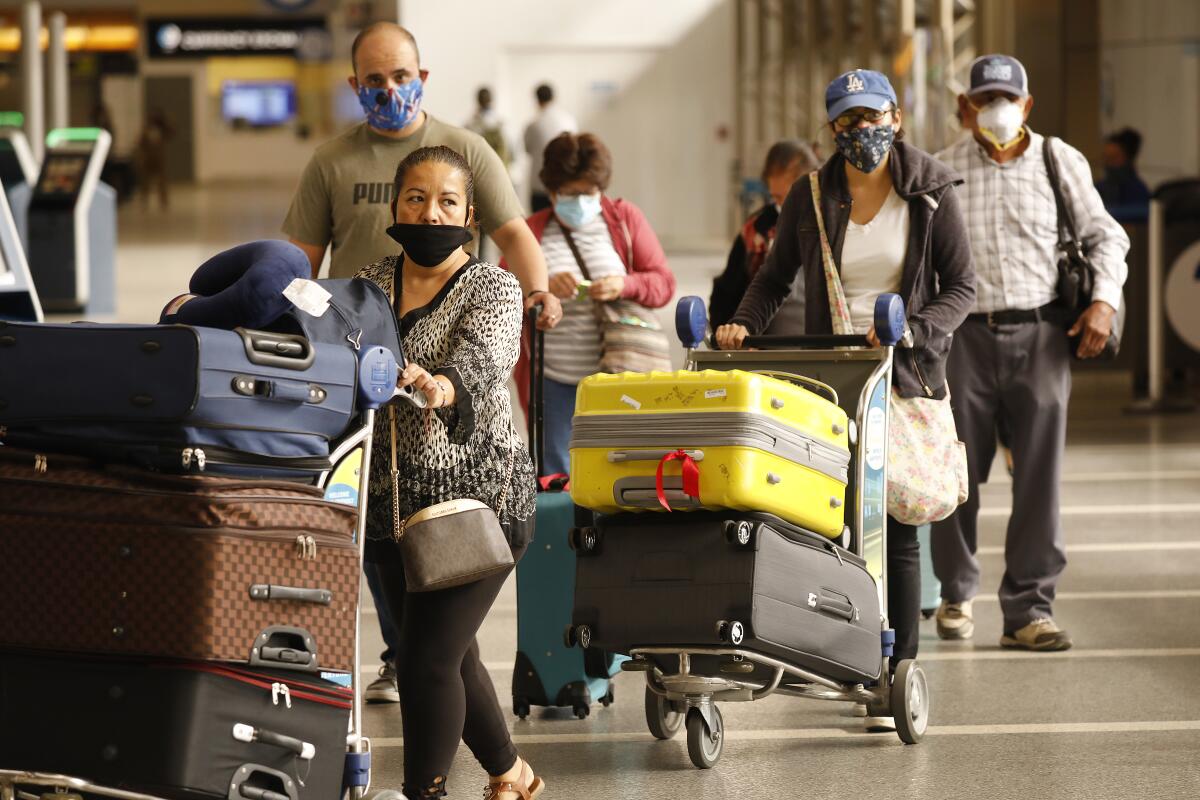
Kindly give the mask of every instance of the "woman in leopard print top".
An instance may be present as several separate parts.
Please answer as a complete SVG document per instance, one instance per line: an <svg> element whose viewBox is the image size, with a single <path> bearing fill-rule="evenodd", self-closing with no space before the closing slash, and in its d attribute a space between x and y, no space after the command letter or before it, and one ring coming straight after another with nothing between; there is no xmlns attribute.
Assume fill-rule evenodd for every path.
<svg viewBox="0 0 1200 800"><path fill-rule="evenodd" d="M395 177L394 226L388 231L405 249L406 255L386 258L358 274L377 283L394 298L407 365L399 382L426 394L428 410L400 400L378 416L369 489L368 558L374 562L399 645L396 666L404 735L404 794L411 799L445 797L448 773L460 740L465 742L491 777L485 796L494 800L526 800L541 793L545 784L518 756L475 638L508 573L437 592L407 592L400 550L393 538L391 421L396 424L399 513L402 518L434 503L463 498L477 499L496 509L507 531L515 559L519 559L532 537L536 480L529 456L514 428L507 381L519 353L523 305L519 282L504 270L468 255L461 245L470 240L472 176L465 158L447 147L418 148L400 163Z"/></svg>

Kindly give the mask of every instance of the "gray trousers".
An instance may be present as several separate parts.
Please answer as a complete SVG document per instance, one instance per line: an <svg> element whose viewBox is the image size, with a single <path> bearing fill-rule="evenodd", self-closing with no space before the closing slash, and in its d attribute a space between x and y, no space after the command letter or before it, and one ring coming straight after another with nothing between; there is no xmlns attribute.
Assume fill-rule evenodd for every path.
<svg viewBox="0 0 1200 800"><path fill-rule="evenodd" d="M1010 432L1014 467L1011 513L1005 543L1005 572L999 589L1005 632L1012 632L1040 617L1050 617L1057 582L1067 562L1059 513L1059 483L1065 445L1066 417L1071 384L1069 343L1060 324L1045 322L990 327L984 322L967 319L955 335L947 369L957 432L967 447L970 497L948 520L932 525L931 548L935 573L942 584L942 598L949 602L963 602L979 594L980 568L976 558L980 483L986 482L996 448L997 422L1002 419Z"/></svg>

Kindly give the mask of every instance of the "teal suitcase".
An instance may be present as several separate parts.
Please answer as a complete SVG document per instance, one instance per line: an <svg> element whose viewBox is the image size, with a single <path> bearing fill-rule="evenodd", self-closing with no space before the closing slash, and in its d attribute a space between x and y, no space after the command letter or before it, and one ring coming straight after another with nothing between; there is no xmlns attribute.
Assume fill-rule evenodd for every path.
<svg viewBox="0 0 1200 800"><path fill-rule="evenodd" d="M940 588L940 582L934 573L931 552L931 528L928 524L917 527L917 535L920 551L921 585L921 611L924 618L929 619L935 614L941 602Z"/></svg>
<svg viewBox="0 0 1200 800"><path fill-rule="evenodd" d="M581 719L587 717L594 702L607 706L614 700L611 681L625 658L591 648L566 647L564 632L571 623L575 592L576 558L569 540L574 529L591 525L592 513L575 505L566 489L566 475L539 479L534 540L516 567L518 644L512 684L514 714L524 720L535 706L568 707ZM531 324L532 337L530 379L530 449L536 470L541 471L543 352L543 335Z"/></svg>

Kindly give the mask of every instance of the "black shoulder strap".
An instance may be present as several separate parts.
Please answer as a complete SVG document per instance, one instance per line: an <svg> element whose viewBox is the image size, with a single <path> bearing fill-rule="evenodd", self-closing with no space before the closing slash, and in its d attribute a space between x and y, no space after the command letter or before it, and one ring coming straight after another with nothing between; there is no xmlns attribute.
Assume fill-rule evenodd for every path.
<svg viewBox="0 0 1200 800"><path fill-rule="evenodd" d="M559 223L560 228L576 262L585 280L591 281L592 279L586 265L569 229L566 226Z"/></svg>
<svg viewBox="0 0 1200 800"><path fill-rule="evenodd" d="M1066 202L1062 192L1061 181L1056 158L1052 149L1052 142L1057 141L1055 137L1045 136L1043 144L1043 155L1048 176L1055 198L1057 212L1059 247L1065 251L1073 251L1082 254L1083 250L1077 234L1075 222L1069 206Z"/></svg>

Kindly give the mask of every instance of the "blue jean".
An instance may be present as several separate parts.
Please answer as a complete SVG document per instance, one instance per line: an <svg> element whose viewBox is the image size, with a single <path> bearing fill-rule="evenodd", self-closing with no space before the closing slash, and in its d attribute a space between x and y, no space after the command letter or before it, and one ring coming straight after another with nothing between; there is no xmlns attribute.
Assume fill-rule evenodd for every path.
<svg viewBox="0 0 1200 800"><path fill-rule="evenodd" d="M550 475L569 472L569 449L576 398L577 385L560 383L549 378L544 378L544 426L543 433L544 461L540 470L541 475Z"/></svg>
<svg viewBox="0 0 1200 800"><path fill-rule="evenodd" d="M381 655L381 661L394 663L399 650L397 630L382 588L382 581L378 564L371 562L364 562L363 568L367 581L368 587L378 614L378 620L386 648Z"/></svg>

